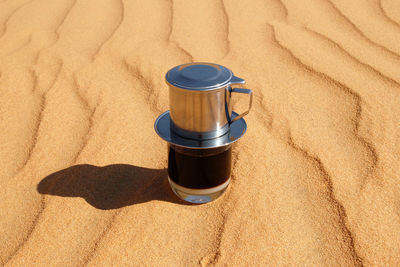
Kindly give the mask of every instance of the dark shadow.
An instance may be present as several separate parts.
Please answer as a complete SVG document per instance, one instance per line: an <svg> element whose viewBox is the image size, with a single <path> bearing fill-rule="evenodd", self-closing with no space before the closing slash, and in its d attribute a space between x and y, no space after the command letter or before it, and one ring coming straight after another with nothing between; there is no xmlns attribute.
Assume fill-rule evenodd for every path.
<svg viewBox="0 0 400 267"><path fill-rule="evenodd" d="M56 172L47 176L37 185L38 193L66 197L82 197L91 205L96 208L104 210L116 209L135 204L156 200L166 201L181 204L187 203L176 197L170 188L167 178L168 174L166 169L152 169L123 164L118 164L101 167L85 164L81 165L76 165Z"/></svg>

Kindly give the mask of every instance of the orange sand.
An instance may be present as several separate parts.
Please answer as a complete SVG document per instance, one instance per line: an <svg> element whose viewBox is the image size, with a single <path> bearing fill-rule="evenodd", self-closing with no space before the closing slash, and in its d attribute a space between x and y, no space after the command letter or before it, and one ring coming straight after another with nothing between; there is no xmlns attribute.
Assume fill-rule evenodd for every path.
<svg viewBox="0 0 400 267"><path fill-rule="evenodd" d="M81 0L2 0L0 6L0 266L126 266L130 265L165 266L278 266L400 266L400 3L388 0L256 0L252 1ZM168 91L163 77L167 70L176 65L192 61L215 62L229 67L238 76L247 79L247 87L255 91L254 107L247 117L248 133L235 145L232 183L224 196L212 203L200 206L184 204L173 195L166 180L166 145L153 130L154 119L168 108ZM244 110L248 101L236 100L235 111Z"/></svg>

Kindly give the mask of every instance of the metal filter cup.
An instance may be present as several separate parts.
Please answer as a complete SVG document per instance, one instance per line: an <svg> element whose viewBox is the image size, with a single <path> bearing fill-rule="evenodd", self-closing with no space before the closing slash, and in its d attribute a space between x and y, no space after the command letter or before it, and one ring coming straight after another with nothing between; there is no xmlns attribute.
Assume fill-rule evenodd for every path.
<svg viewBox="0 0 400 267"><path fill-rule="evenodd" d="M177 66L168 71L166 75L166 81L169 87L171 130L177 134L185 138L201 140L220 137L228 132L232 123L249 113L252 103L252 90L239 88L232 88L232 84L245 84L244 80L233 75L232 71L225 67L214 63L190 63ZM249 107L247 111L234 117L232 115L232 97L233 93L249 94Z"/></svg>

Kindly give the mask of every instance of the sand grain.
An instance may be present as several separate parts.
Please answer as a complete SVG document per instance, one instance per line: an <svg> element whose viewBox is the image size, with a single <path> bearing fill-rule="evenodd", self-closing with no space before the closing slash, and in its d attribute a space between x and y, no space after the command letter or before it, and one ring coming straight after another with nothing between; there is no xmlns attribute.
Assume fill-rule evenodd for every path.
<svg viewBox="0 0 400 267"><path fill-rule="evenodd" d="M138 0L87 1L7 0L0 2L0 130L0 244L0 265L11 266L211 266L309 265L316 266L400 266L400 44L400 6L396 1L378 0L365 1L323 0L186 1ZM154 133L153 124L159 114L168 109L168 90L164 80L165 71L176 65L195 61L217 62L232 69L255 92L253 109L247 117L248 133L235 147L231 186L221 199L203 206L186 205L177 199L168 188L166 144ZM247 101L240 99L235 101L235 110L245 110Z"/></svg>

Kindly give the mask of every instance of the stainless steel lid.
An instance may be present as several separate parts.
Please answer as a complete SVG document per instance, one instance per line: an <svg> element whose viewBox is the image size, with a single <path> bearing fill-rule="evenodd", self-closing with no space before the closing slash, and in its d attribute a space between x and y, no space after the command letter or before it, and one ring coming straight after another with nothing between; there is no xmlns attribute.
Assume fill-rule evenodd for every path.
<svg viewBox="0 0 400 267"><path fill-rule="evenodd" d="M219 88L231 83L240 84L244 83L245 81L237 77L233 76L232 71L225 67L217 64L211 63L198 62L196 63L190 63L177 66L173 68L167 72L166 77L167 82L177 87L192 90L205 91L214 89Z"/></svg>
<svg viewBox="0 0 400 267"><path fill-rule="evenodd" d="M168 110L158 117L154 124L155 130L160 137L166 141L175 145L183 147L190 148L202 149L219 147L223 146L228 145L235 142L241 138L245 134L247 127L245 120L241 118L230 124L230 131L223 135L219 137L213 139L199 140L191 139L182 137L174 133L171 129L171 123L170 114ZM232 111L232 117L234 118L239 115Z"/></svg>

